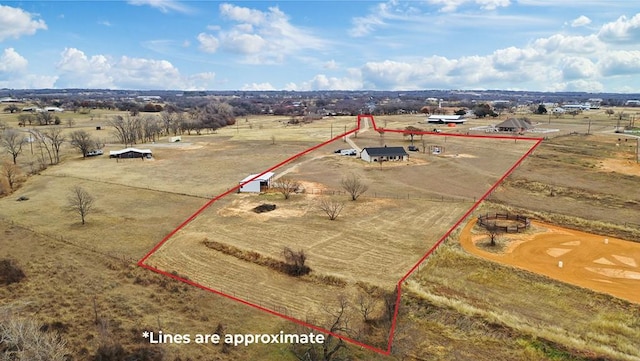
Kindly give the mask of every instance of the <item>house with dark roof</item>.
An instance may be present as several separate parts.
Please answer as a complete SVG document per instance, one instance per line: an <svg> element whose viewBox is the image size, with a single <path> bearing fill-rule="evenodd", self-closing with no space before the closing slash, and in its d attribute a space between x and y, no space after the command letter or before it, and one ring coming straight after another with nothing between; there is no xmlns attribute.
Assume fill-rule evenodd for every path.
<svg viewBox="0 0 640 361"><path fill-rule="evenodd" d="M360 154L360 158L368 162L398 161L407 161L409 156L403 147L384 147L368 147L363 149Z"/></svg>
<svg viewBox="0 0 640 361"><path fill-rule="evenodd" d="M531 129L534 127L529 120L523 119L510 118L499 124L495 126L498 130L502 132L523 132Z"/></svg>

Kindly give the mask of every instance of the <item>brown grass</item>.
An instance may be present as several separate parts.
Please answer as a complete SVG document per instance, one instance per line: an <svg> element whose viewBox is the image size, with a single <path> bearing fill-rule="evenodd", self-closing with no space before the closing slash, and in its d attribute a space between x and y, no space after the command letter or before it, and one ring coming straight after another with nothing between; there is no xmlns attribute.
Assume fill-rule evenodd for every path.
<svg viewBox="0 0 640 361"><path fill-rule="evenodd" d="M104 332L96 326L96 309L100 320L106 321L109 338L132 350L142 343L140 332L144 329L177 333L210 332L221 322L229 333L270 333L290 326L289 322L133 266L134 262L210 197L237 185L237 181L329 137L332 123L334 136L355 120L354 116L292 127L275 117L251 118L211 135L185 137L179 146L163 143L138 145L153 150L157 160L117 162L103 157L81 160L75 151L64 149L63 163L27 180L15 195L0 199L0 257L9 251L29 277L23 282L0 288L0 300L18 314L34 318L44 324L62 323L66 327L63 336L78 359L89 359L104 340ZM633 355L638 327L637 310L620 301L527 274L518 273L457 253L449 257L443 250L420 272L415 297L408 291L401 308L393 357L388 358L357 348L348 349L353 359L549 359L531 338L539 336L568 346L573 355L579 353L576 338L592 343L595 354L624 359L620 354ZM442 219L438 213L425 217L424 212L443 207L446 203L405 198L406 194L472 199L482 193L528 145L509 141L484 144L455 138L432 137L428 144L446 145L446 158L412 153L411 166L398 167L372 166L358 170L372 182L371 194L351 206L358 212L344 213L336 222L351 224L351 244L368 249L371 241L389 248L384 258L418 257L455 216ZM150 263L232 295L249 295L249 301L304 319L310 308L322 311L323 304L311 302L344 293L354 296L363 289L339 272L321 272L326 279L346 279L348 285L322 286L309 282L291 283L291 279L196 245L180 233L166 245L179 252L160 253ZM555 158L531 158L515 173L521 179L570 188L575 185L601 193L633 195L635 178L597 172L597 162L584 152L563 160L561 153L594 138L573 137L553 149ZM167 359L181 358L238 360L251 359L278 360L293 359L285 346L266 345L234 349L226 355L217 347L165 345ZM323 150L330 156L299 164L314 157L310 155L295 163L301 165L289 173L325 189L336 189L337 179L326 170L352 169L357 160L332 156L333 148L345 147L341 141ZM246 222L242 203L223 202L207 211L217 220L209 224L198 218L192 231L203 228L198 240L220 233L235 247L244 248L233 236ZM491 197L538 213L547 209L558 217L572 217L594 208L579 202L543 198L504 188ZM292 199L291 212L255 220L275 228L246 227L245 233L269 236L292 235L290 222L313 215L325 219L306 202ZM67 190L78 183L96 195L96 213L89 217L85 228L62 208ZM105 139L113 138L108 129L96 131L94 126L105 124L107 115L78 116L78 124L69 130L85 129ZM319 254L338 264L346 262L335 257L347 249L326 231L315 233L326 240L327 254ZM607 219L612 213L620 223L637 219L637 210L597 210L593 217ZM583 119L550 119L564 132L587 129ZM391 117L387 127L419 125L423 117ZM357 136L363 145L379 145L378 135L371 132ZM396 272L374 258L367 262L383 270L381 278ZM387 144L408 144L408 139L386 133ZM309 237L310 231L283 241L290 246ZM248 197L247 205L273 197L278 195ZM27 172L30 154L24 153L18 160ZM298 300L296 308L280 307L282 300ZM269 256L269 242L256 242L265 254ZM487 124L496 120L472 120L468 126ZM213 265L226 274L204 274ZM382 184L396 178L392 193ZM462 182L470 173L476 175L476 183ZM14 202L19 195L29 195L30 201ZM478 154L478 158L458 157L454 154ZM442 130L463 134L464 127ZM616 121L604 119L603 128ZM412 221L399 224L398 216ZM279 301L268 305L263 298ZM545 337L551 332L564 337ZM426 178L423 168L433 171ZM4 113L1 119L14 120ZM121 146L109 145L107 151Z"/></svg>

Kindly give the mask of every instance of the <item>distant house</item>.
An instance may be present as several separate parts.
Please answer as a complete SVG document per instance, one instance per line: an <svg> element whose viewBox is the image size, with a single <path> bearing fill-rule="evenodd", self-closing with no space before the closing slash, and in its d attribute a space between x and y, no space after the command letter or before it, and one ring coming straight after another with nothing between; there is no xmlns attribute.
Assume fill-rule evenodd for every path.
<svg viewBox="0 0 640 361"><path fill-rule="evenodd" d="M523 119L510 118L499 124L495 126L499 131L504 132L523 132L529 130L533 128L533 126L529 120Z"/></svg>
<svg viewBox="0 0 640 361"><path fill-rule="evenodd" d="M44 111L49 112L63 112L64 110L64 109L57 107L46 107L45 106Z"/></svg>
<svg viewBox="0 0 640 361"><path fill-rule="evenodd" d="M466 120L460 115L430 115L427 119L427 123L436 124L452 123L461 124L465 122Z"/></svg>
<svg viewBox="0 0 640 361"><path fill-rule="evenodd" d="M240 181L240 187L237 192L250 193L258 193L266 191L271 185L271 180L274 175L274 172L267 172L259 176L256 174L252 174L246 177Z"/></svg>
<svg viewBox="0 0 640 361"><path fill-rule="evenodd" d="M360 158L368 162L398 161L406 161L409 156L403 147L368 147L361 150Z"/></svg>
<svg viewBox="0 0 640 361"><path fill-rule="evenodd" d="M136 158L140 158L144 161L144 158L151 159L152 157L152 151L148 149L126 148L126 149L115 151L110 151L109 154L110 158L125 159Z"/></svg>

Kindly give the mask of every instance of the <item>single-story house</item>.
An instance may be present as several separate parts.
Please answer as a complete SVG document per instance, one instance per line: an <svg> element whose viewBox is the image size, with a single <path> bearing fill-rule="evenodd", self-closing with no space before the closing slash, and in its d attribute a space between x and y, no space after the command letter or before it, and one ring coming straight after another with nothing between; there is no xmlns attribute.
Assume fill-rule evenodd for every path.
<svg viewBox="0 0 640 361"><path fill-rule="evenodd" d="M498 130L502 132L523 132L531 129L534 127L529 120L523 119L510 118L499 124L495 126Z"/></svg>
<svg viewBox="0 0 640 361"><path fill-rule="evenodd" d="M259 176L256 174L252 174L246 177L240 181L240 187L237 192L258 193L266 191L271 185L271 180L274 175L274 172L267 172Z"/></svg>
<svg viewBox="0 0 640 361"><path fill-rule="evenodd" d="M110 151L109 154L110 158L116 158L120 159L125 158L140 158L144 160L144 158L150 159L152 156L152 151L148 149L126 148L126 149L115 151Z"/></svg>
<svg viewBox="0 0 640 361"><path fill-rule="evenodd" d="M427 123L435 124L439 124L452 123L461 124L465 122L467 120L460 115L430 115L427 119Z"/></svg>
<svg viewBox="0 0 640 361"><path fill-rule="evenodd" d="M409 156L403 147L388 147L369 147L365 148L361 151L360 158L368 162L398 161L406 161Z"/></svg>

